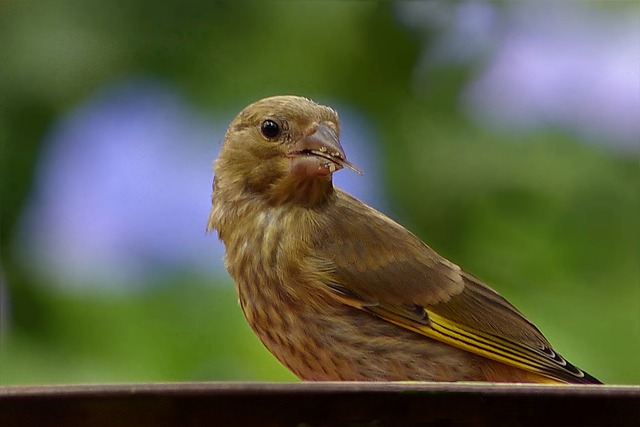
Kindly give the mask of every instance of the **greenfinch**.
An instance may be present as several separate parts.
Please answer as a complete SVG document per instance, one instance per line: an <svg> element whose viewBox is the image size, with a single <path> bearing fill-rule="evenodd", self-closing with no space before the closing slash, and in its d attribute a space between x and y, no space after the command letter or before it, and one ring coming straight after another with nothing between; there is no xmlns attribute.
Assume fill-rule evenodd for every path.
<svg viewBox="0 0 640 427"><path fill-rule="evenodd" d="M339 140L340 124L335 110L298 96L276 96L257 101L241 111L228 127L219 157L215 160L212 205L207 230L216 230L226 249L225 264L235 284L241 308L249 325L269 351L301 380L324 381L464 381L596 384L600 382L559 355L539 330L497 292L437 253L401 225L333 185L332 174L344 168L361 171L348 161Z"/></svg>

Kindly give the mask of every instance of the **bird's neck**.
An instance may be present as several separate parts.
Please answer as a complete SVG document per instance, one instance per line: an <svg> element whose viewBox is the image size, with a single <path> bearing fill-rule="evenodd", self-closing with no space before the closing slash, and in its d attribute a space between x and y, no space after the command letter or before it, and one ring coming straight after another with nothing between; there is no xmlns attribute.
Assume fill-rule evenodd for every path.
<svg viewBox="0 0 640 427"><path fill-rule="evenodd" d="M246 181L227 179L226 174L216 174L212 199L212 206L207 227L208 231L217 230L220 237L224 240L224 234L239 227L266 212L286 210L294 212L311 211L317 212L327 205L336 194L330 177L319 177L300 179L286 176L276 181L267 187L258 189Z"/></svg>
<svg viewBox="0 0 640 427"><path fill-rule="evenodd" d="M312 209L321 207L328 202L334 194L334 188L330 176L318 177L309 177L303 178L287 175L268 187L264 193L265 199L271 204L276 205L291 204L299 207Z"/></svg>

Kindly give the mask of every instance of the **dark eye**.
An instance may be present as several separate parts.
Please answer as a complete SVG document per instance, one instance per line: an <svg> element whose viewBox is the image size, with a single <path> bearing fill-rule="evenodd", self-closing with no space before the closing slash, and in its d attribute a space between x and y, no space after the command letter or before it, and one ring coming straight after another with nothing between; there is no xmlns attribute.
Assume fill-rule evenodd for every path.
<svg viewBox="0 0 640 427"><path fill-rule="evenodd" d="M272 120L267 119L262 122L261 127L261 131L264 136L269 139L273 139L277 138L280 134L281 130L280 126Z"/></svg>

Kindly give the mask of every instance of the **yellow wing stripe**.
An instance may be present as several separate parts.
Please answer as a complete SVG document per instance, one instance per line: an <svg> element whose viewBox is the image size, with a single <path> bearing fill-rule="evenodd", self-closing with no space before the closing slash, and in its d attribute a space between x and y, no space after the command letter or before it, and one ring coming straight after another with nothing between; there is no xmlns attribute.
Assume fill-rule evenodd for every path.
<svg viewBox="0 0 640 427"><path fill-rule="evenodd" d="M455 340L459 340L462 346L468 345L476 348L476 352L480 352L484 356L528 370L533 370L542 374L545 368L556 368L556 365L549 361L546 355L537 352L529 348L512 343L498 337L493 336L487 337L486 334L476 331L471 332L461 328L446 319L436 315L432 317L432 329L439 333L443 338L447 337ZM533 358L532 355L526 353L533 353ZM435 317L440 319L433 319Z"/></svg>
<svg viewBox="0 0 640 427"><path fill-rule="evenodd" d="M546 354L505 340L499 337L465 329L443 317L428 311L430 325L419 324L395 313L376 307L372 311L377 315L392 323L439 341L476 354L558 381L567 382L551 372L560 368L550 360Z"/></svg>

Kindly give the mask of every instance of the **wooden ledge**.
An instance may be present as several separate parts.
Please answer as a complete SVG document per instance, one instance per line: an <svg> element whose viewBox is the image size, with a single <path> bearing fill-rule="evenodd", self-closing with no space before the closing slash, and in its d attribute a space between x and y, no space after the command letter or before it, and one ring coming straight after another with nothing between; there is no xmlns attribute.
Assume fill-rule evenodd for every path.
<svg viewBox="0 0 640 427"><path fill-rule="evenodd" d="M185 425L238 426L377 426L433 425L522 426L640 426L640 386L572 386L466 383L251 383L213 382L209 383L162 383L0 387L0 425L8 427L33 425L60 426L181 426Z"/></svg>

